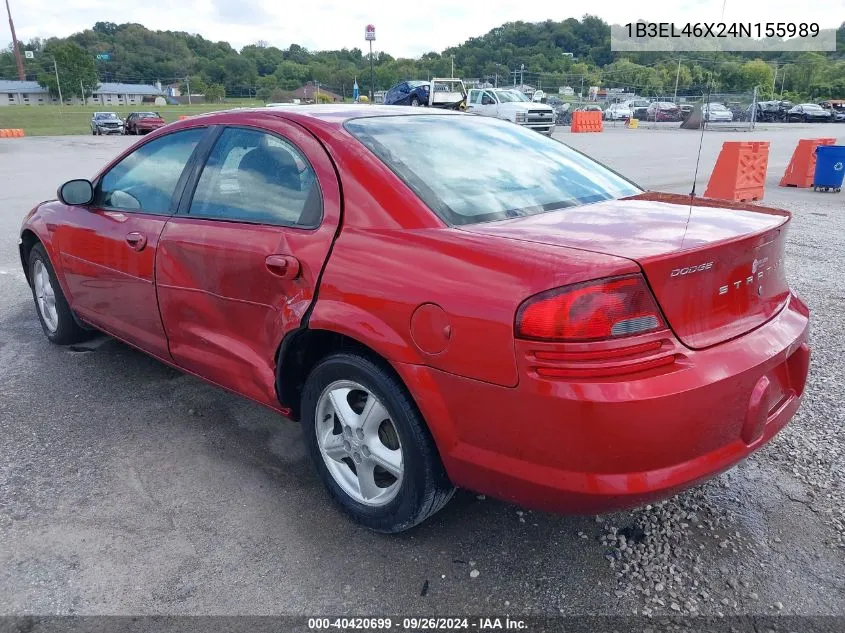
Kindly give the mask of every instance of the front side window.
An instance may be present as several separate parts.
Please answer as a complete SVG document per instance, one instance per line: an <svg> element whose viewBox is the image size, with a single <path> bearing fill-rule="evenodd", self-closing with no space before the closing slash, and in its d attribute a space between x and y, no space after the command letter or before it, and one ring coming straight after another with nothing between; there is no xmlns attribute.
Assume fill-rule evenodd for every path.
<svg viewBox="0 0 845 633"><path fill-rule="evenodd" d="M230 128L223 131L216 143L201 174L189 211L189 215L254 223L313 228L319 225L322 214L322 200L315 173L301 152L289 143L271 134L252 129Z"/></svg>
<svg viewBox="0 0 845 633"><path fill-rule="evenodd" d="M102 177L98 185L95 200L95 206L156 214L170 214L172 199L179 179L198 143L205 133L205 127L176 132L150 141L127 156Z"/></svg>
<svg viewBox="0 0 845 633"><path fill-rule="evenodd" d="M556 141L532 131L495 118L464 116L410 115L361 118L348 121L344 127L389 167L448 225L461 225L523 216L639 194L641 190L622 177L587 157ZM453 147L473 147L473 165L471 171L466 169L464 156Z"/></svg>

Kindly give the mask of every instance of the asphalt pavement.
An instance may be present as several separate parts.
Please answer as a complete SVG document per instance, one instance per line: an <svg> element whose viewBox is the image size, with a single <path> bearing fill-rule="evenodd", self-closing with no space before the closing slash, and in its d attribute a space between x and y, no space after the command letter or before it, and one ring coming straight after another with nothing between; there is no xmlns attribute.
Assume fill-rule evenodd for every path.
<svg viewBox="0 0 845 633"><path fill-rule="evenodd" d="M347 520L331 504L308 463L299 427L259 407L165 366L107 337L71 349L50 345L42 334L18 258L17 239L21 218L37 202L54 196L57 185L72 177L88 177L134 139L119 137L0 138L0 461L0 614L485 614L615 614L652 613L845 615L845 478L843 312L845 305L845 195L776 187L798 137L838 136L845 142L845 125L765 126L754 133L707 132L704 136L697 191L702 193L722 140L771 140L766 202L795 212L788 244L787 275L813 311L813 361L805 402L790 427L754 457L710 483L660 504L604 517L571 517L534 513L462 490L443 511L412 532L392 537L370 533ZM598 134L555 135L649 188L689 192L700 134L673 129L627 130L620 127Z"/></svg>

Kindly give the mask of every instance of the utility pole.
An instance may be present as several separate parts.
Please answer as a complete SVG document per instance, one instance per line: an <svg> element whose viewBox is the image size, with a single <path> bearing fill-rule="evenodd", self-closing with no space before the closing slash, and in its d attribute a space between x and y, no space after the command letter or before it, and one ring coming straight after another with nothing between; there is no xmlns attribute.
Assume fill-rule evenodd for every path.
<svg viewBox="0 0 845 633"><path fill-rule="evenodd" d="M524 90L524 66L525 68L524 62L522 65L521 63L520 74L520 88L523 92Z"/></svg>
<svg viewBox="0 0 845 633"><path fill-rule="evenodd" d="M677 102L677 96L679 80L679 76L681 67L681 60L679 57L678 63L678 67L676 75L675 89L674 94L674 102Z"/></svg>
<svg viewBox="0 0 845 633"><path fill-rule="evenodd" d="M189 76L186 76L186 86L187 90L188 104L191 105L191 96L190 85Z"/></svg>
<svg viewBox="0 0 845 633"><path fill-rule="evenodd" d="M80 86L82 98L82 104L83 106L86 104L85 101L85 96L83 83L81 79L80 80Z"/></svg>
<svg viewBox="0 0 845 633"><path fill-rule="evenodd" d="M771 100L775 99L774 98L774 94L777 76L778 70L778 66L776 61L774 64L775 68L772 86L771 96Z"/></svg>
<svg viewBox="0 0 845 633"><path fill-rule="evenodd" d="M451 71L450 78L454 78L454 55L450 55L451 65Z"/></svg>
<svg viewBox="0 0 845 633"><path fill-rule="evenodd" d="M23 61L16 37L14 25L9 4L9 0L6 0L7 11L12 38L12 44L17 68L18 76L20 81L26 81L26 76Z"/></svg>
<svg viewBox="0 0 845 633"><path fill-rule="evenodd" d="M373 59L372 40L369 41L370 55L370 69L371 73L370 100L370 104L374 103L374 93L375 89L374 84L374 68Z"/></svg>
<svg viewBox="0 0 845 633"><path fill-rule="evenodd" d="M57 83L57 87L60 105L60 107L63 106L63 101L59 76L56 61L54 57L53 62L55 75Z"/></svg>
<svg viewBox="0 0 845 633"><path fill-rule="evenodd" d="M781 86L780 97L778 98L782 99L783 95L786 69L785 67L784 70L781 74L782 78L782 84Z"/></svg>

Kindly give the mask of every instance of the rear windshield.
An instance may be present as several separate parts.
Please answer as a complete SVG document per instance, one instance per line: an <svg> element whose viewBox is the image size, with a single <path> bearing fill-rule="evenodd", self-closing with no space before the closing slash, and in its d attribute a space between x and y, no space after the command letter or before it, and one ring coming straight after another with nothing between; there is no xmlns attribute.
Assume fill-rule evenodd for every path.
<svg viewBox="0 0 845 633"><path fill-rule="evenodd" d="M390 167L447 225L462 225L529 215L639 194L641 190L619 175L561 143L512 123L493 118L468 115L420 115L362 118L348 121L344 127Z"/></svg>

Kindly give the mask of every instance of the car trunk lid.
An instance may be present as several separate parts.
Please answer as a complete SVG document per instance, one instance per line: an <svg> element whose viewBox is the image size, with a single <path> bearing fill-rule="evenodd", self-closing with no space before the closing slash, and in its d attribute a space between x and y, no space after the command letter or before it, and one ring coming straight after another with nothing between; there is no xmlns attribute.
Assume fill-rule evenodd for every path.
<svg viewBox="0 0 845 633"><path fill-rule="evenodd" d="M756 328L777 314L786 302L789 294L783 267L786 226L790 217L788 212L750 205L664 194L647 193L630 198L565 209L521 218L460 227L472 232L580 249L628 258L639 264L670 326L682 342L690 348L700 349L728 340Z"/></svg>

